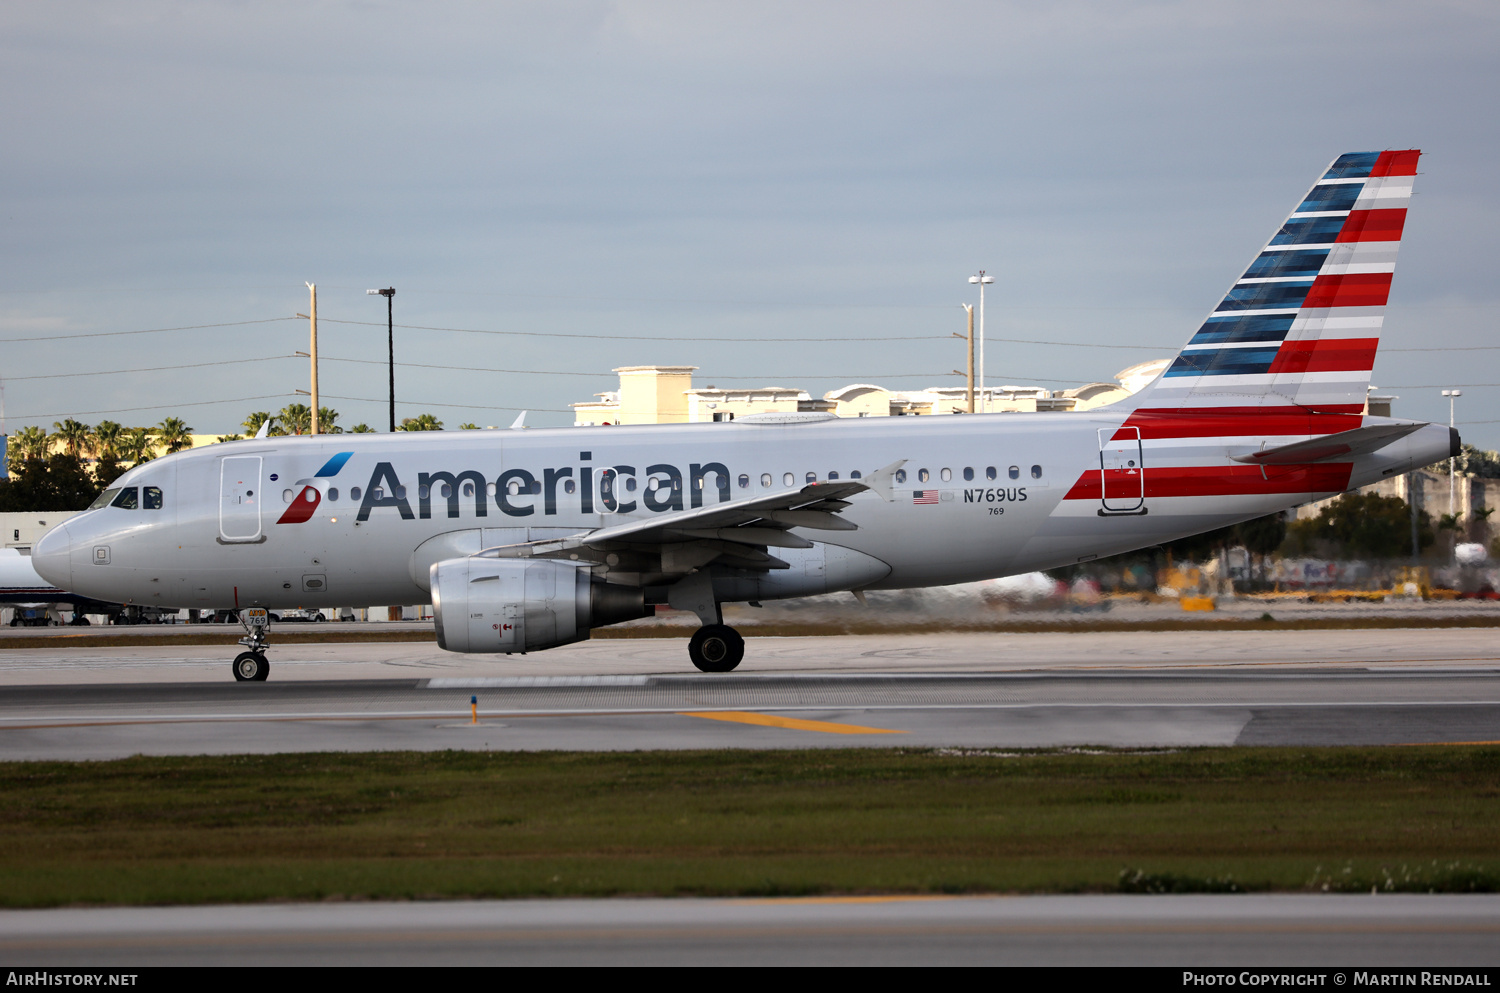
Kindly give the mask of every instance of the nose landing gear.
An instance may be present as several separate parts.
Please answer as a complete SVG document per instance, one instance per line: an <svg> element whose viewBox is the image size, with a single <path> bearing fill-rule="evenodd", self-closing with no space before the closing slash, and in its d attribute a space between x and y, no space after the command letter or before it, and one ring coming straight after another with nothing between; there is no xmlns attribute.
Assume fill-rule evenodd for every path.
<svg viewBox="0 0 1500 993"><path fill-rule="evenodd" d="M236 681L265 681L269 673L269 663L264 653L268 645L267 632L269 621L268 612L263 608L247 608L240 612L240 620L248 634L239 640L239 644L249 649L235 657L232 668Z"/></svg>
<svg viewBox="0 0 1500 993"><path fill-rule="evenodd" d="M689 655L694 665L703 672L730 672L743 660L745 646L743 638L734 628L721 624L710 624L700 628L689 641Z"/></svg>

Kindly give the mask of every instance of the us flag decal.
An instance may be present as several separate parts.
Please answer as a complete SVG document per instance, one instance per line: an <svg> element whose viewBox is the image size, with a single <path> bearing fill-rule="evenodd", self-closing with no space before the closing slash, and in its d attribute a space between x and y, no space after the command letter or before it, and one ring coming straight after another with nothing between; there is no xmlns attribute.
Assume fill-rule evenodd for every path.
<svg viewBox="0 0 1500 993"><path fill-rule="evenodd" d="M916 490L913 494L913 504L936 504L939 500L938 490Z"/></svg>

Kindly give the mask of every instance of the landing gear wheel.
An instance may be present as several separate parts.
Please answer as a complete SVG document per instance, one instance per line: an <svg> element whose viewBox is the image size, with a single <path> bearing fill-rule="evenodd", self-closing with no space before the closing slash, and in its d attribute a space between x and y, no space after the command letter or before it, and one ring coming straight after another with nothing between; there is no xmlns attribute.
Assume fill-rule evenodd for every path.
<svg viewBox="0 0 1500 993"><path fill-rule="evenodd" d="M689 643L689 654L694 665L703 672L729 672L737 667L744 655L744 640L736 630L726 625L705 625L695 633Z"/></svg>
<svg viewBox="0 0 1500 993"><path fill-rule="evenodd" d="M234 676L237 681L266 681L269 671L269 663L265 656L254 652L244 652L237 656L233 663Z"/></svg>

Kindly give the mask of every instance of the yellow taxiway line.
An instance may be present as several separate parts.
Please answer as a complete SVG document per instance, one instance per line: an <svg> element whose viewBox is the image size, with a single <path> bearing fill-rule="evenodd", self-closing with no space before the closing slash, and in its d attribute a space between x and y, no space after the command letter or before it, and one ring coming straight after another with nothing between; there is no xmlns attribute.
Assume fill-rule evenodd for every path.
<svg viewBox="0 0 1500 993"><path fill-rule="evenodd" d="M792 718L752 712L713 711L709 712L680 712L680 716L685 716L763 726L837 734L899 734L908 732L898 730L875 728L849 724Z"/></svg>

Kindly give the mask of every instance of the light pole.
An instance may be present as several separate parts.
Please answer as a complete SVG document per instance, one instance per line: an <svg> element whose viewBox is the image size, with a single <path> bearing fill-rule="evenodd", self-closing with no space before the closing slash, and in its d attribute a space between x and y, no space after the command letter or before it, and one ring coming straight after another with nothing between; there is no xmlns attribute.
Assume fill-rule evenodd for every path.
<svg viewBox="0 0 1500 993"><path fill-rule="evenodd" d="M393 332L393 316L392 303L395 292L394 286L383 289L373 289L367 290L367 295L379 295L387 298L388 308L388 338L389 392L389 429L393 434L396 429L394 388L394 355Z"/></svg>
<svg viewBox="0 0 1500 993"><path fill-rule="evenodd" d="M1454 503L1456 459L1450 455L1450 486L1448 515L1452 518L1455 511ZM1455 425L1454 402L1456 398L1462 395L1462 391L1457 389L1441 391L1441 395L1448 398L1450 402L1450 434Z"/></svg>
<svg viewBox="0 0 1500 993"><path fill-rule="evenodd" d="M979 388L981 408L983 412L988 412L988 396L985 389L984 364L984 312L985 286L994 282L994 278L986 275L984 270L980 270L977 275L969 277L970 284L979 284L980 292L979 315L979 348L978 371Z"/></svg>

